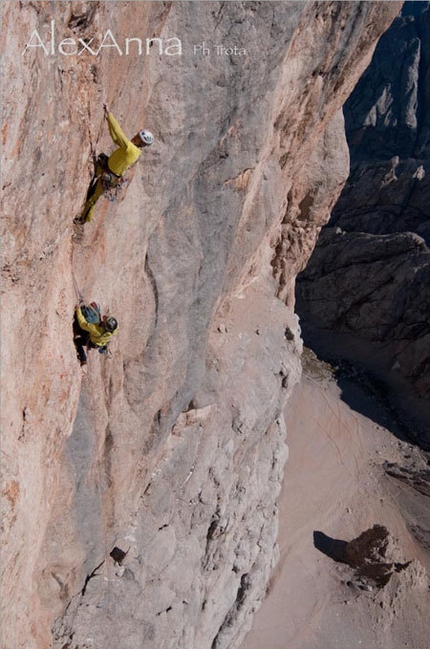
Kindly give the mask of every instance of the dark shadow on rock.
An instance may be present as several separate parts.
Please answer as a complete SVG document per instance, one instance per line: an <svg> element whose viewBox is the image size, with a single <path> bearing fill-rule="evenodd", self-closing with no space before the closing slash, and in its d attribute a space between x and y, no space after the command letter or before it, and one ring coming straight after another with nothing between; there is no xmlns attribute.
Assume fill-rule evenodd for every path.
<svg viewBox="0 0 430 649"><path fill-rule="evenodd" d="M336 369L334 375L341 390L341 399L354 410L361 413L376 423L390 430L399 439L403 441L411 441L412 435L402 413L395 406L394 399L390 399L388 386L380 380L361 364L343 359L336 361Z"/></svg>
<svg viewBox="0 0 430 649"><path fill-rule="evenodd" d="M350 175L304 271L298 275L296 286L296 311L299 316L305 343L326 362L338 365L336 375L343 399L352 408L392 431L399 439L412 442L430 452L430 419L429 348L425 337L429 335L430 225L428 210L430 187L428 164L430 157L430 96L427 90L430 68L430 2L404 2L401 12L378 42L372 61L357 84L344 106L345 128L351 159ZM412 85L416 94L410 99Z"/></svg>
<svg viewBox="0 0 430 649"><path fill-rule="evenodd" d="M319 359L333 367L333 377L341 390L341 398L349 407L389 430L400 440L415 444L425 451L430 451L430 404L426 400L416 397L405 384L390 384L389 379L384 371L376 367L374 371L370 369L369 352L366 352L363 342L319 328L313 321L301 315L298 308L301 320L303 343L314 352ZM378 362L377 350L374 355L375 367Z"/></svg>
<svg viewBox="0 0 430 649"><path fill-rule="evenodd" d="M356 362L353 363L343 359L337 362L335 377L341 390L341 399L354 410L364 415L379 425L388 429L401 441L415 444L425 451L430 451L430 439L424 419L415 416L411 411L403 407L402 394L391 389L389 385L362 365Z"/></svg>
<svg viewBox="0 0 430 649"><path fill-rule="evenodd" d="M314 547L327 556L337 562L345 563L345 551L348 544L346 541L336 539L332 538L320 531L314 531L313 534Z"/></svg>

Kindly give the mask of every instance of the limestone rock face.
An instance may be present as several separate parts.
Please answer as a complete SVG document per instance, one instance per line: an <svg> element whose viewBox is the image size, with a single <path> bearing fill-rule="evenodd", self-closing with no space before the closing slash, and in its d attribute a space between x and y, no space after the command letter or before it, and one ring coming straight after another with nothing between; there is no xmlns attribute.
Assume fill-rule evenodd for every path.
<svg viewBox="0 0 430 649"><path fill-rule="evenodd" d="M283 406L300 374L301 335L293 308L294 277L305 263L347 176L348 157L340 109L370 59L377 39L400 9L397 2L246 3L94 2L3 2L3 73L9 88L3 108L3 257L2 261L3 473L3 648L12 649L100 647L201 649L238 646L263 595L271 564L276 560L277 501L286 453ZM106 100L129 136L144 125L156 134L156 144L143 152L132 182L116 203L100 199L94 220L77 234L71 223L82 207L91 173L91 151L112 151L101 107ZM86 374L82 376L71 334L77 290L116 316L121 324L108 357L91 350ZM158 53L158 42L140 55L105 48L96 56L86 51L66 56L59 51L83 42L94 48L108 29L122 48L126 37L181 38L183 53L177 57ZM194 54L194 43L243 45L246 56ZM35 29L45 47L25 48Z"/></svg>
<svg viewBox="0 0 430 649"><path fill-rule="evenodd" d="M417 395L428 401L430 397L430 297L428 289L430 274L430 218L429 214L430 194L430 11L428 2L405 4L403 13L381 39L372 61L345 107L347 135L351 153L351 174L325 231L306 270L299 279L297 294L298 311L304 323L318 329L351 336L350 348L354 349L354 340L375 343L373 361L380 356L387 376L396 381L396 374L405 380Z"/></svg>
<svg viewBox="0 0 430 649"><path fill-rule="evenodd" d="M337 227L329 227L322 232L311 262L300 282L300 295L298 307L304 318L310 318L322 329L352 333L358 337L389 348L388 368L400 372L409 379L419 393L424 396L430 396L430 379L428 371L430 335L428 328L430 309L428 290L430 278L430 253L423 238L411 232L376 235L360 232L346 232Z"/></svg>
<svg viewBox="0 0 430 649"><path fill-rule="evenodd" d="M403 159L428 159L430 155L430 108L429 79L430 41L429 32L430 26L429 1L405 3L402 13L393 23L388 32L381 38L372 63L363 75L345 107L345 116L349 141L352 149L351 153L353 161L361 160L369 163L369 158L379 160L388 160L393 156L399 156Z"/></svg>
<svg viewBox="0 0 430 649"><path fill-rule="evenodd" d="M380 605L383 609L384 599L390 599L390 594L395 596L396 592L400 593L406 589L410 591L410 596L417 590L424 594L428 588L428 577L425 569L418 560L414 559L406 561L400 549L398 540L392 536L384 525L376 524L364 531L357 537L348 542L331 539L339 550L335 560L348 565L354 569L354 575L352 579L347 581L346 585L356 591L371 592L375 589L387 589L385 598L380 597Z"/></svg>

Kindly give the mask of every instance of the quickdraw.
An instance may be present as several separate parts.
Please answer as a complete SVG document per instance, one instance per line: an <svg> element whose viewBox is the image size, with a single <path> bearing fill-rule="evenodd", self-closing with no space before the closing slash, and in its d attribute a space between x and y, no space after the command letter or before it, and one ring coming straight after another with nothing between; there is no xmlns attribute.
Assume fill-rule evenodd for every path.
<svg viewBox="0 0 430 649"><path fill-rule="evenodd" d="M123 189L127 182L127 178L124 176L119 177L109 171L103 171L101 178L103 189L104 194L110 202L117 200L119 192Z"/></svg>

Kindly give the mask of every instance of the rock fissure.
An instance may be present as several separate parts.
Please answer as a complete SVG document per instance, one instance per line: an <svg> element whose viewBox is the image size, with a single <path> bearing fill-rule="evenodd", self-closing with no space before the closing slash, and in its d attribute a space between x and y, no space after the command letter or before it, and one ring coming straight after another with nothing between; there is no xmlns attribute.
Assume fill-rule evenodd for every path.
<svg viewBox="0 0 430 649"><path fill-rule="evenodd" d="M86 576L84 585L81 592L81 597L85 596L89 581L100 574L100 573L96 572L104 565L105 561L103 560L91 573Z"/></svg>

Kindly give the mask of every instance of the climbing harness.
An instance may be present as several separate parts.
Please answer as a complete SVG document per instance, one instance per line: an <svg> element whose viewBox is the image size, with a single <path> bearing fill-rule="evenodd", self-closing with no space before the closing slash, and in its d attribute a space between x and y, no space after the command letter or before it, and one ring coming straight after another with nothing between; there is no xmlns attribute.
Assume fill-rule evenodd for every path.
<svg viewBox="0 0 430 649"><path fill-rule="evenodd" d="M127 178L124 176L119 177L115 173L108 171L104 171L101 179L103 188L103 192L107 199L111 202L115 201L118 197L119 192L123 189L127 182Z"/></svg>
<svg viewBox="0 0 430 649"><path fill-rule="evenodd" d="M108 156L102 152L96 159L96 177L100 179L103 189L103 193L110 202L116 200L120 191L123 189L128 180L127 174L119 176L110 170L108 164Z"/></svg>

